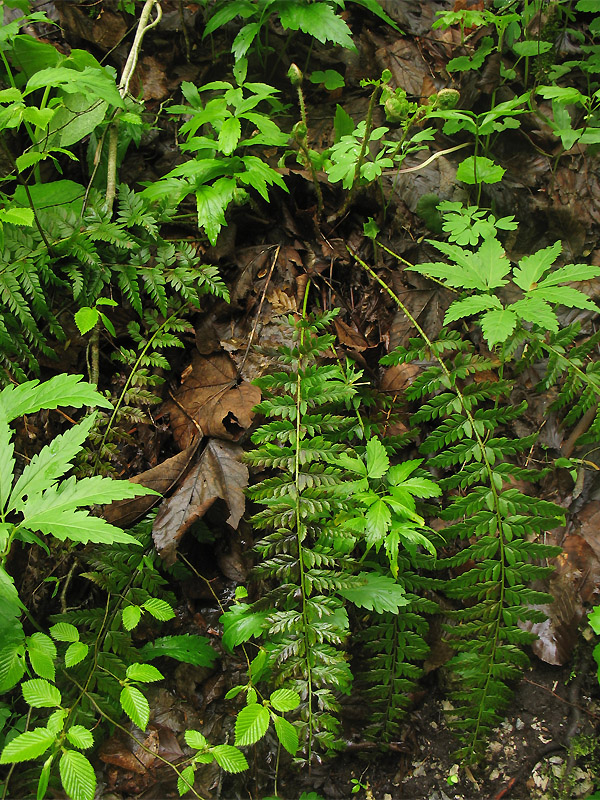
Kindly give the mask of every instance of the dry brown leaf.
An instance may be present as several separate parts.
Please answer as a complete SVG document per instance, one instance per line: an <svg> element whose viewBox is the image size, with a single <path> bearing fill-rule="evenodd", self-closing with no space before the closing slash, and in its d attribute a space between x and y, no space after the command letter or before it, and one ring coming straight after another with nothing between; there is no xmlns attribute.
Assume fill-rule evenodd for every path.
<svg viewBox="0 0 600 800"><path fill-rule="evenodd" d="M63 0L55 3L60 18L61 26L67 31L93 44L105 52L116 47L127 33L127 24L121 15L106 9L101 9L99 16L94 20L87 11L82 9L76 4Z"/></svg>
<svg viewBox="0 0 600 800"><path fill-rule="evenodd" d="M335 319L334 324L338 340L342 344L356 351L361 352L367 349L369 345L363 335L354 328L345 323L343 320Z"/></svg>
<svg viewBox="0 0 600 800"><path fill-rule="evenodd" d="M229 442L212 439L206 445L197 462L189 472L178 491L161 505L153 527L153 539L160 556L170 565L175 561L178 542L194 521L201 518L217 499L224 499L230 512L227 522L233 529L237 526L245 508L244 490L248 484L248 469L241 462L242 448Z"/></svg>
<svg viewBox="0 0 600 800"><path fill-rule="evenodd" d="M200 440L197 440L194 444L153 468L130 479L131 482L153 489L163 495L167 493L177 482L189 464L198 446ZM120 527L127 527L150 510L159 500L156 496L146 495L113 502L105 506L103 510L103 516L109 522Z"/></svg>
<svg viewBox="0 0 600 800"><path fill-rule="evenodd" d="M172 430L176 442L181 449L186 449L201 432L205 436L236 441L251 424L254 416L252 409L261 399L260 389L244 381L236 383L237 374L235 364L225 352L207 357L198 354L194 355L191 368L186 375L180 388L174 393L172 401L167 401L164 410L170 413Z"/></svg>

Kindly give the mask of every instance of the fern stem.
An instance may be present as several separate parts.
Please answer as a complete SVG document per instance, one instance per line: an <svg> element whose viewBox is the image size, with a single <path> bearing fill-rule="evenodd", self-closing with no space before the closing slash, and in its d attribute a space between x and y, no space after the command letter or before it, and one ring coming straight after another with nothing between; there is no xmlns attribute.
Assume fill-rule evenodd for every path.
<svg viewBox="0 0 600 800"><path fill-rule="evenodd" d="M302 379L301 375L302 357L300 356L298 366L296 385L296 421L295 444L294 472L295 494L295 518L298 549L298 559L300 574L300 586L302 598L302 613L305 654L307 689L308 732L307 747L307 760L310 767L312 757L312 742L313 730L311 645L308 633L310 626L307 609L307 590L304 563L303 540L302 532L304 528L301 516L300 501L300 472ZM310 279L306 287L302 311L302 319L306 318L308 296L310 284ZM304 340L304 330L300 329L299 342L301 350Z"/></svg>
<svg viewBox="0 0 600 800"><path fill-rule="evenodd" d="M133 380L142 360L151 346L154 340L171 321L177 318L185 306L182 306L160 325L147 342L136 360L126 381L109 420L104 434L96 455L94 470L95 472L109 433L114 423L115 419L122 404L125 396Z"/></svg>
<svg viewBox="0 0 600 800"><path fill-rule="evenodd" d="M493 645L487 658L487 674L484 682L482 699L479 704L476 725L470 738L469 750L473 755L477 745L482 724L482 716L486 705L485 701L493 674L502 618L502 611L504 606L506 574L506 562L505 543L502 522L502 515L497 488L493 479L493 470L486 452L485 443L477 429L475 421L461 391L453 381L451 374L442 358L436 354L431 340L415 318L395 293L348 245L348 251L368 274L377 282L404 313L430 348L433 356L439 364L448 381L448 388L455 392L461 404L464 414L471 424L474 437L478 444L483 462L487 473L492 496L498 534L500 573L499 579L500 593L492 640Z"/></svg>

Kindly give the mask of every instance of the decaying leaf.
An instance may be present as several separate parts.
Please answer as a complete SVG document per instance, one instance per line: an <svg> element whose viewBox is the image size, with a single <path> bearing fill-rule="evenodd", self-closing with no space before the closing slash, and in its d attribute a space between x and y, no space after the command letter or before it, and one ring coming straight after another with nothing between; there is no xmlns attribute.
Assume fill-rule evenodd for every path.
<svg viewBox="0 0 600 800"><path fill-rule="evenodd" d="M252 409L260 401L261 397L259 389L245 381L238 382L236 368L231 358L225 352L206 357L196 353L193 358L191 368L185 377L181 386L173 395L173 399L165 404L164 410L170 413L172 430L176 442L181 449L186 449L201 432L205 436L236 441L251 424L254 416Z"/></svg>
<svg viewBox="0 0 600 800"><path fill-rule="evenodd" d="M358 352L362 352L370 346L364 336L357 330L346 323L342 320L336 318L334 321L337 337L340 344L344 345Z"/></svg>
<svg viewBox="0 0 600 800"><path fill-rule="evenodd" d="M208 443L176 493L162 503L153 528L153 539L159 553L168 565L175 561L178 542L194 521L201 518L217 499L224 499L230 512L227 522L233 529L237 526L245 508L244 490L248 484L248 469L241 462L242 448L229 442L212 439Z"/></svg>
<svg viewBox="0 0 600 800"><path fill-rule="evenodd" d="M196 451L200 440L198 439L186 449L153 468L130 479L132 483L140 484L153 489L163 495L170 491L175 485L188 466ZM120 527L127 527L148 512L156 504L158 497L151 495L142 496L114 502L105 506L103 510L103 516L109 522Z"/></svg>

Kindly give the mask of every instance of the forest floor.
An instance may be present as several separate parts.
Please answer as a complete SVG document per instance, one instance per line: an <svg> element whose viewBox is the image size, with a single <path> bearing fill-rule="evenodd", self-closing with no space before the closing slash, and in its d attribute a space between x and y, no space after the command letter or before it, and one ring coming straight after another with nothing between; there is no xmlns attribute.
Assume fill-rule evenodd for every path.
<svg viewBox="0 0 600 800"><path fill-rule="evenodd" d="M591 646L576 630L600 585L599 481L590 472L576 491L569 479L542 486L543 495L570 510L569 522L557 539L566 549L559 576L551 588L562 611L544 631L502 725L494 731L483 767L457 770L452 754L456 744L448 725L452 710L444 696L446 655L434 640L421 695L416 696L399 741L381 747L360 738L367 707L353 701L343 712L347 751L307 771L281 765L277 777L277 793L291 800L314 791L328 799L351 797L354 779L359 782L359 800L464 800L468 798L558 800L587 797L600 779L600 692L591 663ZM263 346L279 343L278 316L297 311L307 276L316 281L324 306L338 305L345 310L336 325L341 351L388 391L399 394L410 376L398 368L381 372L377 359L415 333L410 324L348 256L346 245L373 264L373 243L363 233L363 222L374 215L388 247L409 261L431 260L433 251L423 240L429 233L416 213L418 198L431 192L441 199L457 199L454 153L419 171L384 179L385 221L379 192L371 188L357 197L352 210L333 225L315 226L313 193L309 173L292 164L282 169L290 194L234 210L215 247L206 246L191 225L174 224L173 231L203 248L205 262L217 264L230 290L232 303L211 302L195 320L196 334L169 377L171 397L152 431L139 429L139 451L128 453L129 477L157 467L186 444L175 406L202 407L202 376L214 371L226 373L225 383L239 367L248 382L265 368L261 355L245 352L248 340ZM315 45L310 54L311 70L333 68L345 74L346 87L332 92L306 85L310 145L318 150L330 145L337 102L356 120L364 118L369 97L358 81L390 69L394 83L416 98L453 84L443 67L456 45L452 31L431 30L436 11L449 4L414 0L389 0L382 4L406 34L402 36L361 9L350 12L358 53ZM600 167L576 147L556 161L543 151L544 132L526 121L523 135L507 135L497 153L508 173L502 183L486 189L498 216L513 214L523 223L506 247L514 259L562 238L569 262L587 258L600 265ZM218 31L212 46L201 38L202 8L184 2L185 37L177 0L164 1L162 22L146 39L133 92L141 91L151 113L164 102L178 102L181 81L201 84L222 76L234 30ZM232 710L223 697L243 665L230 658L211 670L177 667L153 700L153 723L163 752L177 748L175 738L184 723L201 719L205 729L225 733L231 728ZM129 49L122 39L133 20L107 1L95 20L83 4L45 3L46 12L61 22L60 46L86 48L120 68ZM157 763L143 763L117 735L103 745L97 765L104 777L103 799L176 797L174 779ZM249 525L241 523L240 530L208 543L181 543L187 558L203 566L202 572L223 602L246 579L251 563ZM414 273L403 273L398 261L378 251L375 264L429 334L436 335L449 302L448 294ZM119 178L132 187L162 176L182 158L174 143L175 126L164 125L129 151ZM277 770L265 749L257 747L247 775L223 779L207 769L203 795L207 798L261 798L273 793ZM572 451L572 439L546 407L552 398L533 394L534 377L524 372L514 395L529 399L526 431L539 430L542 443L555 453ZM178 632L192 631L219 639L218 608L200 583L178 587ZM473 108L494 89L492 73L468 72L459 86L463 106ZM257 398L240 392L220 408L223 429L242 423ZM264 78L292 97L279 62L274 55ZM340 207L343 194L323 180L325 218ZM85 344L74 342L68 355L72 371L81 371ZM309 54L298 36L285 56L304 64ZM183 393L180 379L194 359L196 378ZM222 516L215 505L206 522L223 530ZM284 41L280 30L271 31L275 48ZM435 148L451 146L440 133ZM412 166L424 157L419 153L404 166ZM292 108L289 127L298 119Z"/></svg>

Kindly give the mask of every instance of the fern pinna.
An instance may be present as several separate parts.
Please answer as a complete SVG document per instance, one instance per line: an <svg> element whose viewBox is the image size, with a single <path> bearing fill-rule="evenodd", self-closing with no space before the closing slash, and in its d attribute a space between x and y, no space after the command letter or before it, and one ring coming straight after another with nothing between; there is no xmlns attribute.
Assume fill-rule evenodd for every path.
<svg viewBox="0 0 600 800"><path fill-rule="evenodd" d="M280 473L262 481L249 490L250 499L267 507L252 518L255 529L271 531L255 545L261 559L254 572L256 578L271 582L274 586L254 606L254 610L271 609L263 635L268 639L271 665L277 683L284 683L297 691L301 698L301 737L310 761L313 749L334 748L339 724L334 714L340 709L335 692L349 692L352 678L345 654L341 648L348 634L348 618L342 599L335 594L343 587L350 565L349 548L343 546L344 529L331 530L333 516L341 509L335 488L342 483L342 469L331 464L332 457L344 451L344 445L333 440L331 434L342 434L354 421L329 412L328 407L352 398L356 390L346 383L339 365L316 365L316 357L331 348L335 337L322 333L335 314L328 313L316 318L291 321L294 340L293 346L280 348L278 358L289 370L265 376L256 381L267 397L256 409L271 420L257 430L251 439L258 447L246 455L247 462L256 468L276 470ZM340 540L337 549L332 546L332 535Z"/></svg>
<svg viewBox="0 0 600 800"><path fill-rule="evenodd" d="M407 400L420 402L420 408L411 418L416 424L436 422L420 446L432 468L449 472L440 482L449 500L439 514L448 525L441 531L450 554L438 559L438 567L450 570L450 577L445 583L445 593L457 606L448 613L447 637L456 651L448 666L457 673L461 687L452 695L456 703L454 725L463 744L456 756L470 762L480 757L488 731L501 720L501 712L511 697L507 682L519 676L528 659L520 647L532 641L533 635L523 630L522 623L542 621L546 616L534 606L551 601L550 595L528 588L531 581L548 576L551 568L539 565L561 550L539 542L540 535L562 523L565 512L558 506L523 493L513 483L537 480L540 472L516 464L520 454L531 449L536 436L515 439L506 434L511 422L523 412L524 405L512 406L507 399L511 386L504 380L487 380L485 374L493 365L489 359L475 353L472 344L455 332L443 331L434 343L414 338L408 348L400 348L382 359L386 365L419 362L425 367L407 392Z"/></svg>

